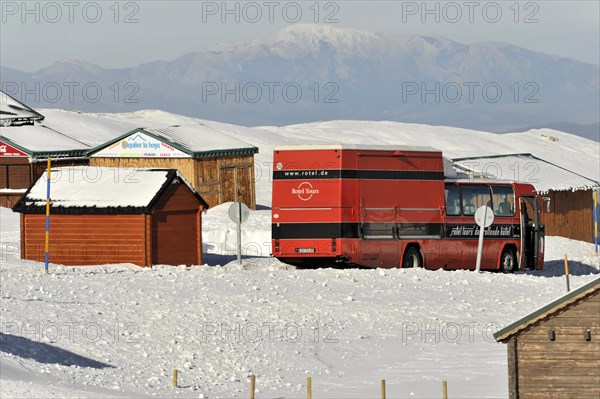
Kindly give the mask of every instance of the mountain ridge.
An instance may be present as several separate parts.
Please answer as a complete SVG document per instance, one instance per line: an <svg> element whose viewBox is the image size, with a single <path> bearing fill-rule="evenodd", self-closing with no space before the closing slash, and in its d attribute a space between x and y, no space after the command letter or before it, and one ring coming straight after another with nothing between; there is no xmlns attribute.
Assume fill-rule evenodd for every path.
<svg viewBox="0 0 600 399"><path fill-rule="evenodd" d="M557 122L575 125L590 125L598 122L599 67L562 57L528 50L511 44L493 42L464 44L436 35L386 35L373 32L319 25L295 25L283 29L268 38L233 44L220 44L201 51L189 52L172 60L156 60L130 68L113 69L77 60L58 61L35 72L29 73L2 66L2 85L9 84L29 88L38 83L41 88L67 82L98 85L103 91L100 101L88 101L78 87L72 100L67 98L65 89L59 99L41 97L32 107L59 107L92 112L119 112L150 108L157 108L198 117L248 125L274 124L279 125L333 119L393 120L397 121L445 125L495 131L505 131L524 126L540 126ZM289 88L303 91L298 101L291 101L282 90ZM259 88L262 92L257 102L252 96Z"/></svg>

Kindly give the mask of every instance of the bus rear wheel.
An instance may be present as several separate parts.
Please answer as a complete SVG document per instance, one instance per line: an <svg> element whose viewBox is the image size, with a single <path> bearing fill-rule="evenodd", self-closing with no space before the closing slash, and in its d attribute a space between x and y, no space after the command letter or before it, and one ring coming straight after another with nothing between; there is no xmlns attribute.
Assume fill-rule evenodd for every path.
<svg viewBox="0 0 600 399"><path fill-rule="evenodd" d="M507 274L514 273L517 267L517 261L515 253L512 249L508 248L503 251L501 256L500 267L502 272Z"/></svg>
<svg viewBox="0 0 600 399"><path fill-rule="evenodd" d="M415 247L410 247L406 252L403 259L402 268L423 268L423 261L419 250Z"/></svg>

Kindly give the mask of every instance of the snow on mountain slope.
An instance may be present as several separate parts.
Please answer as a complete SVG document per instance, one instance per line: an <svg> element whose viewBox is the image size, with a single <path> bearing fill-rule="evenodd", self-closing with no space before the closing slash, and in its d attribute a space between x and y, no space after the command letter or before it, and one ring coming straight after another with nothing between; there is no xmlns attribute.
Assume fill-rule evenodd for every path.
<svg viewBox="0 0 600 399"><path fill-rule="evenodd" d="M259 147L260 151L256 156L257 204L270 206L271 201L270 184L272 153L274 145L324 143L381 144L416 145L431 146L442 150L445 156L450 158L499 154L528 153L594 180L600 181L600 143L566 133L548 129L532 130L522 133L498 134L459 128L384 121L329 121L278 127L274 126L248 127L198 119L156 110L147 110L130 113L110 114L86 114L59 110L43 109L47 123L52 122L70 131L76 131L71 123L84 130L87 123L98 131L104 132L103 139L113 132L117 135L125 133L129 127L161 127L177 124L204 124L225 134ZM503 176L510 178L514 171L503 171Z"/></svg>
<svg viewBox="0 0 600 399"><path fill-rule="evenodd" d="M32 107L68 108L94 112L119 112L153 108L169 110L203 118L255 126L260 124L285 125L310 121L338 119L385 120L457 126L503 132L523 126L534 127L566 122L577 132L584 126L598 122L599 95L598 66L541 53L502 43L460 43L435 35L392 35L339 27L334 24L311 25L293 24L267 37L235 44L219 45L204 51L191 52L167 61L153 61L132 68L108 69L78 61L60 61L46 68L29 73L0 66L3 82L22 82L23 87L54 87L57 82L79 82L73 91L62 86L62 96L42 95ZM98 84L103 92L97 101L90 101L83 88L88 81ZM296 102L290 102L282 89L289 83L297 84L302 92ZM262 94L256 99L243 88L248 84L261 86ZM15 88L13 93L26 102L28 96ZM226 91L236 90L238 96L224 95ZM267 86L276 83L272 97Z"/></svg>

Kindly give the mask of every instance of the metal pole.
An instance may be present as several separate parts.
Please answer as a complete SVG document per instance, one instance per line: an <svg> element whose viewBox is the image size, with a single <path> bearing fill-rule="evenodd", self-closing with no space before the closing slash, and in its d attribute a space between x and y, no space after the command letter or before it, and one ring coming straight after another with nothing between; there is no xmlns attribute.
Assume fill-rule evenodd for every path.
<svg viewBox="0 0 600 399"><path fill-rule="evenodd" d="M479 237L478 248L476 264L476 272L480 272L481 261L483 248L483 243L485 226L485 222L487 218L487 207L486 207L484 212L482 225L478 227L480 227L480 232Z"/></svg>
<svg viewBox="0 0 600 399"><path fill-rule="evenodd" d="M50 196L51 174L51 159L52 158L48 157L47 162L47 187L46 210L46 216L45 239L45 259L44 272L46 275L49 271L49 245L50 223L50 207L51 201Z"/></svg>

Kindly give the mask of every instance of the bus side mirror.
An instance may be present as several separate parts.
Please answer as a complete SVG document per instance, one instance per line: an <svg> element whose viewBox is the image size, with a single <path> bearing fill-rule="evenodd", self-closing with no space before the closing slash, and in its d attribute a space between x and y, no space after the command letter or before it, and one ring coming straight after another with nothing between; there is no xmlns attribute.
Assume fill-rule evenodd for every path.
<svg viewBox="0 0 600 399"><path fill-rule="evenodd" d="M545 209L546 213L551 213L552 211L552 203L550 198L548 197L544 197L543 199L545 203Z"/></svg>

